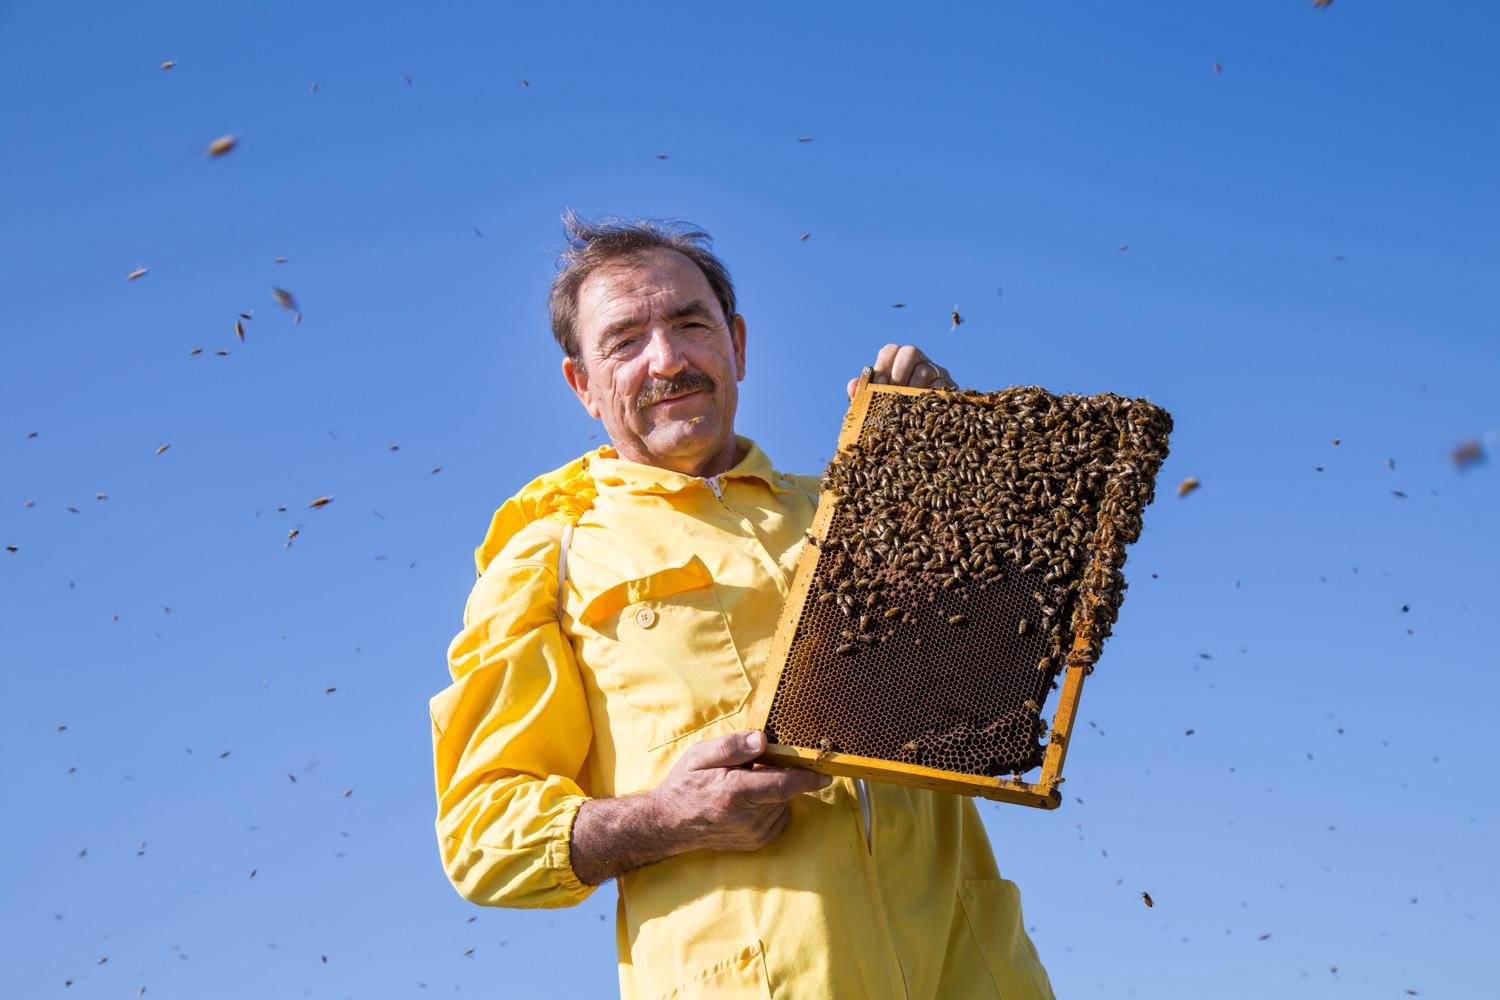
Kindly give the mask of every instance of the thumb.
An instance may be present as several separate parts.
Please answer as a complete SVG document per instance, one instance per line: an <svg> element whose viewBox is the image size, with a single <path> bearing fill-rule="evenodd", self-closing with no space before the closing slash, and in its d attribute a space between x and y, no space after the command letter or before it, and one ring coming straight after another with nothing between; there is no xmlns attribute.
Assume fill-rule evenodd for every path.
<svg viewBox="0 0 1500 1000"><path fill-rule="evenodd" d="M692 747L688 754L692 758L688 765L695 769L732 767L752 762L764 752L766 745L765 735L759 729L729 734L701 742Z"/></svg>

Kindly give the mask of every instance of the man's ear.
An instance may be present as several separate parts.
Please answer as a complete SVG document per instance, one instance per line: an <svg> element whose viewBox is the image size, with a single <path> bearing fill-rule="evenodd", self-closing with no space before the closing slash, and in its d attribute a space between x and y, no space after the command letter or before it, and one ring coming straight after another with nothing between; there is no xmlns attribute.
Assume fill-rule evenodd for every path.
<svg viewBox="0 0 1500 1000"><path fill-rule="evenodd" d="M736 381L743 381L746 375L746 335L747 327L744 318L741 314L735 314L731 324L731 337L736 363Z"/></svg>
<svg viewBox="0 0 1500 1000"><path fill-rule="evenodd" d="M594 419L600 419L601 412L595 403L589 388L589 377L586 370L582 365L575 363L571 357L564 357L562 364L562 370L565 380L581 404Z"/></svg>

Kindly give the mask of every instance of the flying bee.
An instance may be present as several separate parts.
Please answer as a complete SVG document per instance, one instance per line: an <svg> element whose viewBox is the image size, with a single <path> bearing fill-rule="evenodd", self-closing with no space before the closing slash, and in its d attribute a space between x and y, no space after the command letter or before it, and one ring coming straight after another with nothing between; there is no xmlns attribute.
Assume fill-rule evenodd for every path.
<svg viewBox="0 0 1500 1000"><path fill-rule="evenodd" d="M1154 901L1149 892L1142 891L1141 896L1142 900L1148 908L1154 907Z"/></svg>

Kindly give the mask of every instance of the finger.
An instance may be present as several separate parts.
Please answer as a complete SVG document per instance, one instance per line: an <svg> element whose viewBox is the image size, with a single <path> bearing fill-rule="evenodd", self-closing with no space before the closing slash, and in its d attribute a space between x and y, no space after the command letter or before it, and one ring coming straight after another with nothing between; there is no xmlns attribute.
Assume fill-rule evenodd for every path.
<svg viewBox="0 0 1500 1000"><path fill-rule="evenodd" d="M891 380L891 370L900 346L889 342L878 352L874 366L874 374L871 379L874 384L889 384Z"/></svg>
<svg viewBox="0 0 1500 1000"><path fill-rule="evenodd" d="M778 823L782 823L791 810L785 803L778 803L763 808L759 811L752 829L759 836L767 836Z"/></svg>
<svg viewBox="0 0 1500 1000"><path fill-rule="evenodd" d="M849 380L847 387L847 393L850 400L852 400L855 394L859 380L857 377Z"/></svg>
<svg viewBox="0 0 1500 1000"><path fill-rule="evenodd" d="M945 379L945 374L940 367L928 361L924 361L916 365L910 383L913 387L927 388Z"/></svg>
<svg viewBox="0 0 1500 1000"><path fill-rule="evenodd" d="M784 809L776 818L771 827L767 832L764 843L769 843L779 837L785 830L789 824L791 816L790 809Z"/></svg>
<svg viewBox="0 0 1500 1000"><path fill-rule="evenodd" d="M907 345L899 348L892 365L891 372L891 378L892 384L901 385L913 385L912 378L917 366L928 361L927 356L918 347Z"/></svg>
<svg viewBox="0 0 1500 1000"><path fill-rule="evenodd" d="M693 769L703 769L736 767L756 760L766 748L765 735L759 729L728 734L698 743L688 749L683 756L685 765Z"/></svg>
<svg viewBox="0 0 1500 1000"><path fill-rule="evenodd" d="M830 776L798 768L769 768L759 771L737 771L733 776L734 793L745 803L762 805L784 802L796 795L825 788L833 781Z"/></svg>

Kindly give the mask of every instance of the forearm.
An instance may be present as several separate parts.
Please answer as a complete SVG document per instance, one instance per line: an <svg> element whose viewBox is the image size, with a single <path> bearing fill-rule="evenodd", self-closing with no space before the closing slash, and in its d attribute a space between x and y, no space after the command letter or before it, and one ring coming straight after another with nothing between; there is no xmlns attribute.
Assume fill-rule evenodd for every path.
<svg viewBox="0 0 1500 1000"><path fill-rule="evenodd" d="M582 882L593 885L678 854L686 849L668 826L664 809L650 792L618 798L589 799L579 810L572 827L570 852L573 871Z"/></svg>

